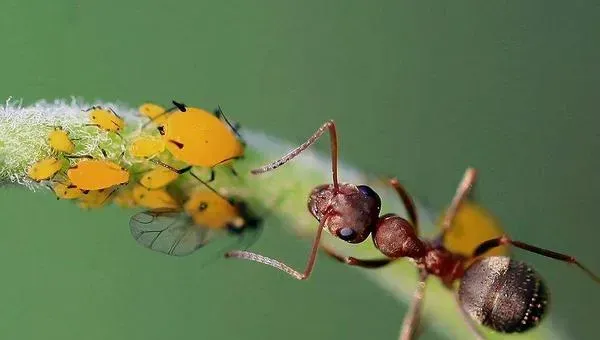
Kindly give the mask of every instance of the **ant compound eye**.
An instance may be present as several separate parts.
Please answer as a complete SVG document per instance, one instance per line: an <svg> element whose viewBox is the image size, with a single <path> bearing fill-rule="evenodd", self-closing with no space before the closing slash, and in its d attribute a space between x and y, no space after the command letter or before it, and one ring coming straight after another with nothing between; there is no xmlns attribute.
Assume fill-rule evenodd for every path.
<svg viewBox="0 0 600 340"><path fill-rule="evenodd" d="M375 200L377 204L376 204L378 209L380 208L381 204L381 200L379 196L373 189L368 186L364 185L359 185L361 186L357 186L358 190L363 194L366 196Z"/></svg>
<svg viewBox="0 0 600 340"><path fill-rule="evenodd" d="M356 235L356 234L355 230L349 227L342 227L337 233L338 237L343 240L346 241L350 241L354 239Z"/></svg>

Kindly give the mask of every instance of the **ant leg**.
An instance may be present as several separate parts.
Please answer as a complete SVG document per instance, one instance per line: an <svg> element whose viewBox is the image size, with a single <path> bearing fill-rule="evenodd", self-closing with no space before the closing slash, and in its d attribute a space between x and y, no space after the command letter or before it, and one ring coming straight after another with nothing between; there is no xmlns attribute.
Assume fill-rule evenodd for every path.
<svg viewBox="0 0 600 340"><path fill-rule="evenodd" d="M595 282L600 283L600 277L595 274L581 263L574 257L569 255L556 252L518 241L512 240L506 236L492 239L483 242L474 250L472 257L476 257L493 248L508 244L524 250L557 260L572 264L577 266L592 278Z"/></svg>
<svg viewBox="0 0 600 340"><path fill-rule="evenodd" d="M273 170L283 165L297 156L313 144L323 135L326 130L328 130L330 134L331 144L331 155L332 171L333 183L335 190L339 187L337 175L338 148L337 143L337 136L336 127L334 121L331 120L326 122L310 137L302 144L279 159L260 168L251 171L252 174L259 174Z"/></svg>
<svg viewBox="0 0 600 340"><path fill-rule="evenodd" d="M365 260L352 257L338 255L335 251L326 246L321 246L325 253L331 257L339 262L347 264L353 266L369 269L376 269L381 268L391 263L397 259L384 258L382 259L367 259Z"/></svg>
<svg viewBox="0 0 600 340"><path fill-rule="evenodd" d="M410 340L415 338L415 334L418 328L419 328L421 312L422 302L425 294L426 282L428 274L424 271L419 271L419 281L416 289L408 312L404 318L400 335L399 340Z"/></svg>
<svg viewBox="0 0 600 340"><path fill-rule="evenodd" d="M419 235L418 217L414 202L413 200L404 187L402 186L397 178L393 178L389 180L389 184L393 187L399 196L403 203L409 218L412 225L415 230L416 235Z"/></svg>
<svg viewBox="0 0 600 340"><path fill-rule="evenodd" d="M442 221L442 229L439 235L434 239L438 242L443 242L445 236L451 227L462 202L465 200L475 182L476 178L476 170L473 168L467 168L452 200L450 205L447 210Z"/></svg>
<svg viewBox="0 0 600 340"><path fill-rule="evenodd" d="M225 254L225 257L230 258L236 258L253 261L274 267L275 268L286 273L294 278L298 280L305 280L309 278L313 270L316 259L318 253L319 245L322 234L324 228L324 224L327 218L323 218L319 226L313 242L308 260L304 270L302 273L294 269L282 262L265 256L247 251L231 251Z"/></svg>
<svg viewBox="0 0 600 340"><path fill-rule="evenodd" d="M467 325L470 330L475 338L475 339L480 340L485 340L485 339L484 335L480 332L476 325L473 321L469 314L462 308L457 291L454 291L453 295L455 299L456 305L462 318Z"/></svg>

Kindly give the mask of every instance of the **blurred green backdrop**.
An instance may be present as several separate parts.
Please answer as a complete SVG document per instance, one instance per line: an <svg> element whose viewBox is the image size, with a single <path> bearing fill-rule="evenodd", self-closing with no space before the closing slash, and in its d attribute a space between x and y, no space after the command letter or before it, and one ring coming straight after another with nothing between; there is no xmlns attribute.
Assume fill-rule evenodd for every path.
<svg viewBox="0 0 600 340"><path fill-rule="evenodd" d="M596 203L600 201L599 150L600 6L594 1L461 2L341 1L30 1L4 0L0 11L1 97L24 97L25 103L74 95L89 99L118 100L133 106L147 100L165 103L174 98L209 109L221 103L229 116L249 127L299 143L325 119L334 118L340 125L342 159L372 173L397 175L423 200L439 211L448 201L466 165L476 166L481 173L476 197L499 216L512 236L576 255L595 270L600 270ZM312 279L301 284L261 266L221 261L199 271L194 258L172 259L141 249L130 239L126 212L115 208L89 213L45 195L8 189L0 191L3 233L0 242L0 262L3 272L0 288L0 336L4 339L263 339L268 338L321 339L396 339L405 308L363 278L359 272L322 259ZM577 270L537 257L517 252L517 256L534 264L547 280L553 294L552 310L575 339L592 339L600 289ZM277 226L269 229L254 248L303 264L308 246ZM424 338L435 338L435 334L425 331Z"/></svg>

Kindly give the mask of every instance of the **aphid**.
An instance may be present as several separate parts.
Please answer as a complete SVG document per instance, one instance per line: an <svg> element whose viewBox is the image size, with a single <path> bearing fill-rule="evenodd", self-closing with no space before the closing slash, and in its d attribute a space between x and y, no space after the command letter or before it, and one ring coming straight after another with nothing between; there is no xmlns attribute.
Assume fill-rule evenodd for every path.
<svg viewBox="0 0 600 340"><path fill-rule="evenodd" d="M157 167L143 174L140 180L140 184L149 189L156 189L163 188L177 179L179 175L178 173L163 167Z"/></svg>
<svg viewBox="0 0 600 340"><path fill-rule="evenodd" d="M88 125L97 127L105 131L118 133L123 129L125 124L123 118L116 114L112 108L105 108L98 106L94 106L90 108L83 111L88 112L90 120L92 123Z"/></svg>
<svg viewBox="0 0 600 340"><path fill-rule="evenodd" d="M137 205L134 199L133 194L133 190L130 188L126 188L122 190L120 190L116 193L113 201L119 206L125 208L131 208L136 206Z"/></svg>
<svg viewBox="0 0 600 340"><path fill-rule="evenodd" d="M600 283L600 279L573 257L512 240L506 235L482 242L469 257L449 251L443 244L444 236L450 229L459 207L468 194L475 180L476 174L474 169L467 170L444 217L440 234L431 240L419 239L418 216L412 199L396 178L389 181L406 208L408 220L392 213L379 216L381 203L379 195L368 186L337 182L337 143L336 130L333 121L328 121L304 143L280 159L252 172L258 174L272 170L288 162L310 146L328 129L331 136L332 169L333 183L317 186L309 195L308 210L320 222L304 272L299 272L280 261L247 251L230 251L226 256L254 261L271 266L288 274L298 280L304 280L309 277L313 269L323 229L327 229L331 234L348 243L361 243L371 234L375 246L386 258L365 260L338 255L333 250L325 248L327 253L342 263L365 268L379 268L402 258L410 258L416 265L420 279L409 311L404 320L400 339L413 339L419 323L421 306L428 276L437 276L450 291L457 280L460 284L459 291L454 293L460 313L477 338L483 338L476 326L475 322L503 333L523 332L536 326L546 311L548 294L545 284L531 266L504 256L480 257L489 250L502 245L511 245L538 254L578 266L594 280ZM475 259L467 268L467 261Z"/></svg>
<svg viewBox="0 0 600 340"><path fill-rule="evenodd" d="M137 158L151 158L161 153L165 150L165 142L161 137L148 135L144 135L135 138L130 145L129 149L129 153L133 156Z"/></svg>
<svg viewBox="0 0 600 340"><path fill-rule="evenodd" d="M86 191L106 189L115 186L128 183L130 175L128 170L114 162L106 159L95 159L88 155L83 156L66 156L70 158L84 158L71 167L67 170L67 176L72 184L81 190ZM106 153L102 150L105 157Z"/></svg>
<svg viewBox="0 0 600 340"><path fill-rule="evenodd" d="M90 191L81 196L78 201L78 206L84 209L91 209L103 207L105 205L110 202L110 198L114 193L116 189L102 189Z"/></svg>
<svg viewBox="0 0 600 340"><path fill-rule="evenodd" d="M224 213L222 203L218 202L207 196L207 201L197 200L195 208L188 204L185 210L175 209L158 209L138 213L131 217L129 224L133 238L141 245L152 250L174 256L183 256L188 255L211 242L220 236L236 236L240 243L244 243L246 248L256 240L261 230L262 219L251 212L245 202L241 200L225 200L226 204L233 205L233 210L226 210L229 215L221 217L224 222L217 229L215 225L202 224L205 220L208 223L216 221L212 218L214 208L217 213ZM187 214L188 209L194 210L193 215ZM202 215L209 217L203 221ZM221 256L224 251L220 251Z"/></svg>
<svg viewBox="0 0 600 340"><path fill-rule="evenodd" d="M62 169L64 162L61 160L54 157L49 157L39 161L35 163L30 167L28 171L28 175L32 180L37 181L47 180L53 177Z"/></svg>
<svg viewBox="0 0 600 340"><path fill-rule="evenodd" d="M244 146L237 136L235 130L221 120L217 116L199 108L187 107L183 104L173 102L177 107L169 113L165 124L157 127L166 144L166 147L175 159L193 166L199 166L209 168L240 158L244 152Z"/></svg>
<svg viewBox="0 0 600 340"><path fill-rule="evenodd" d="M149 102L141 105L138 110L142 115L148 117L152 122L158 126L162 125L165 123L168 116L167 114L168 110L162 106L154 103Z"/></svg>
<svg viewBox="0 0 600 340"><path fill-rule="evenodd" d="M51 187L50 187L55 194L57 199L63 199L70 200L80 198L85 194L75 186L69 183L68 184L57 182Z"/></svg>
<svg viewBox="0 0 600 340"><path fill-rule="evenodd" d="M48 139L49 144L51 148L55 151L64 153L69 154L73 153L75 149L74 145L68 134L68 132L59 127L55 127L50 133Z"/></svg>
<svg viewBox="0 0 600 340"><path fill-rule="evenodd" d="M222 196L212 191L206 190L200 190L191 195L184 205L184 211L191 216L195 224L204 226L213 229L221 229L226 227L235 228L242 228L245 222L243 216L240 217L239 208L226 199Z"/></svg>
<svg viewBox="0 0 600 340"><path fill-rule="evenodd" d="M132 192L134 202L139 206L151 209L160 209L164 208L175 209L179 206L178 202L164 189L159 189L151 190L141 185L135 185Z"/></svg>

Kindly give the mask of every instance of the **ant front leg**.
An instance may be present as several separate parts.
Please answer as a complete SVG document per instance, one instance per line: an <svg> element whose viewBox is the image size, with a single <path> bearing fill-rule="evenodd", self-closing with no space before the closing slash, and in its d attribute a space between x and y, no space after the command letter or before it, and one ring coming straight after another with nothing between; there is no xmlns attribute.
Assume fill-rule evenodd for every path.
<svg viewBox="0 0 600 340"><path fill-rule="evenodd" d="M578 261L575 257L535 246L519 241L512 240L507 236L505 235L501 237L488 240L481 243L475 250L472 256L473 258L481 255L493 248L504 245L511 245L516 247L533 253L564 262L575 265L585 272L590 278L600 284L600 277L594 273Z"/></svg>
<svg viewBox="0 0 600 340"><path fill-rule="evenodd" d="M333 250L327 246L321 246L325 253L337 261L348 265L355 266L367 269L378 269L388 265L398 259L385 258L381 259L367 259L365 260L347 256L343 256L338 254Z"/></svg>

